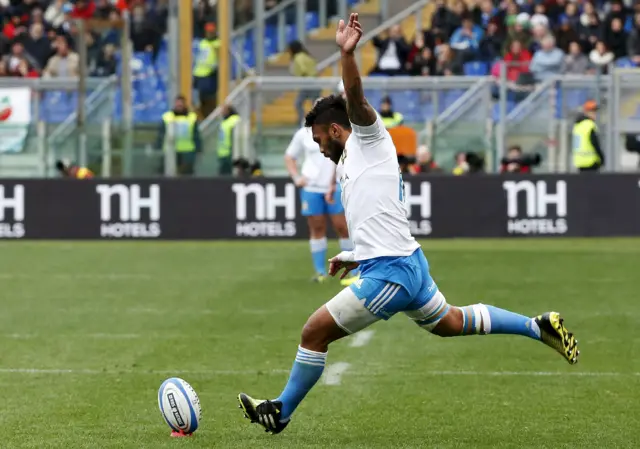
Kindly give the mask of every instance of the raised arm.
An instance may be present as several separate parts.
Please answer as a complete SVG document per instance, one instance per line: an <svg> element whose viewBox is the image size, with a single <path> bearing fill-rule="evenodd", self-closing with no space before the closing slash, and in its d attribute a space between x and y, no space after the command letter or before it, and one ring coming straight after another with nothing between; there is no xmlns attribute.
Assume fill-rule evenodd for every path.
<svg viewBox="0 0 640 449"><path fill-rule="evenodd" d="M353 124L361 126L369 126L375 123L377 119L377 115L375 111L369 104L365 98L360 75L357 65L354 53L358 43L363 33L361 26L359 22L357 13L352 13L349 18L349 22L346 26L344 21L340 20L336 34L336 42L341 50L341 55L342 75L347 101L347 107L349 119Z"/></svg>

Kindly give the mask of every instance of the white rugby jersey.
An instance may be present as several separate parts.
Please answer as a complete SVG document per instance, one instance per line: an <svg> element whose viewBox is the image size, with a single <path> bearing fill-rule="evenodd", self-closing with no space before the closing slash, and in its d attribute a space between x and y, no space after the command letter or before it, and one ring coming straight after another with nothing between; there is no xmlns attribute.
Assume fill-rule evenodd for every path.
<svg viewBox="0 0 640 449"><path fill-rule="evenodd" d="M355 260L363 260L386 256L410 256L420 245L411 234L405 206L403 182L400 173L395 146L379 115L374 125L362 127L352 124L352 132L346 143L344 152L337 168L337 175L342 188L342 201L348 226L349 234L355 245Z"/></svg>
<svg viewBox="0 0 640 449"><path fill-rule="evenodd" d="M330 160L324 157L320 150L319 146L313 139L312 133L310 128L303 127L296 132L289 145L285 154L293 158L297 161L303 160L302 164L301 175L308 181L304 189L311 192L324 193L328 192L331 186L336 183L335 174L335 164Z"/></svg>

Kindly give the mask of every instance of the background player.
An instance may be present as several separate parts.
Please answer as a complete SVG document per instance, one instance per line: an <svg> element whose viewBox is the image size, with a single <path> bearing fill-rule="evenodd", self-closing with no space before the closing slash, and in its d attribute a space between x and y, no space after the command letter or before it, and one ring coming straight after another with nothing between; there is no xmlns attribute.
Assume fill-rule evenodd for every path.
<svg viewBox="0 0 640 449"><path fill-rule="evenodd" d="M499 334L521 335L543 342L562 354L569 363L576 363L579 354L574 336L566 330L558 313L550 312L531 318L492 306L478 304L462 307L450 306L430 275L428 263L419 245L411 235L405 213L404 190L394 145L380 118L365 99L362 84L353 53L362 34L356 14L352 14L347 27L343 20L339 23L336 40L342 52L342 73L348 103L338 96L328 97L317 103L306 119L306 125L312 127L314 140L320 143L322 152L338 164L337 171L343 191L343 202L356 251L342 252L331 260L329 274L334 275L342 269L349 270L359 266L361 270L361 280L346 288L314 313L304 326L298 351L287 384L276 400L256 400L243 393L239 395L240 405L249 419L262 425L268 432L278 433L286 427L294 410L323 374L329 343L365 328L379 320L387 320L398 312L403 312L422 328L441 337L472 335Z"/></svg>
<svg viewBox="0 0 640 449"><path fill-rule="evenodd" d="M341 250L348 251L352 249L352 244L349 237L343 209L340 198L340 190L336 183L335 163L323 156L318 145L313 139L310 128L302 127L294 135L285 153L285 163L289 174L300 191L303 216L307 217L310 236L310 246L315 273L313 280L317 282L322 282L326 279L327 273L326 265L327 261L327 217L329 218L338 237ZM353 273L341 280L342 285L348 285L357 279L357 275ZM302 162L302 168L300 173L298 167L298 162Z"/></svg>

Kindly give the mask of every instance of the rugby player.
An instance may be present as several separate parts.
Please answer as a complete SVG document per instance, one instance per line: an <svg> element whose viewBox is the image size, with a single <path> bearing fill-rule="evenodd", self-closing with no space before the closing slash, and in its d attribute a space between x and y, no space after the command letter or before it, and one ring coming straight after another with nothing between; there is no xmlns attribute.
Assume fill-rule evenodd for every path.
<svg viewBox="0 0 640 449"><path fill-rule="evenodd" d="M312 314L303 328L300 345L287 383L281 394L273 400L257 400L241 392L238 398L246 417L274 434L281 432L289 423L293 412L322 375L330 343L361 330L380 320L387 320L400 311L426 331L444 337L496 334L520 335L544 343L558 352L571 364L577 363L579 353L576 338L564 327L563 320L557 312L550 312L531 318L489 305L477 304L462 307L450 306L430 275L428 263L417 241L412 237L405 211L403 181L399 171L395 147L380 118L366 100L354 55L362 30L357 14L351 14L347 26L341 19L336 35L336 41L341 50L342 73L347 101L338 96L326 97L316 104L307 116L305 124L312 129L313 139L318 143L323 154L336 163L349 232L355 246L354 251L344 251L330 260L329 275L360 267L360 279L342 291Z"/></svg>

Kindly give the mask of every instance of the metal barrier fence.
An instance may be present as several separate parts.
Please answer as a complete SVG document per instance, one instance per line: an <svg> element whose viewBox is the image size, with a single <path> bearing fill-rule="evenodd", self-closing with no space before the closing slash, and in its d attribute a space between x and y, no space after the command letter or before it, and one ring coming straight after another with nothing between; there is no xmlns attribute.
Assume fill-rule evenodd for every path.
<svg viewBox="0 0 640 449"><path fill-rule="evenodd" d="M1 101L5 103L7 115L0 123L0 173L12 175L50 176L55 159L60 158L82 159L78 135L69 131L78 125L77 107L81 101L85 103L85 124L102 126L103 122L110 120L113 106L112 94L115 87L115 78L87 78L86 83L86 97L79 93L79 80L58 78L44 79L0 78Z"/></svg>

